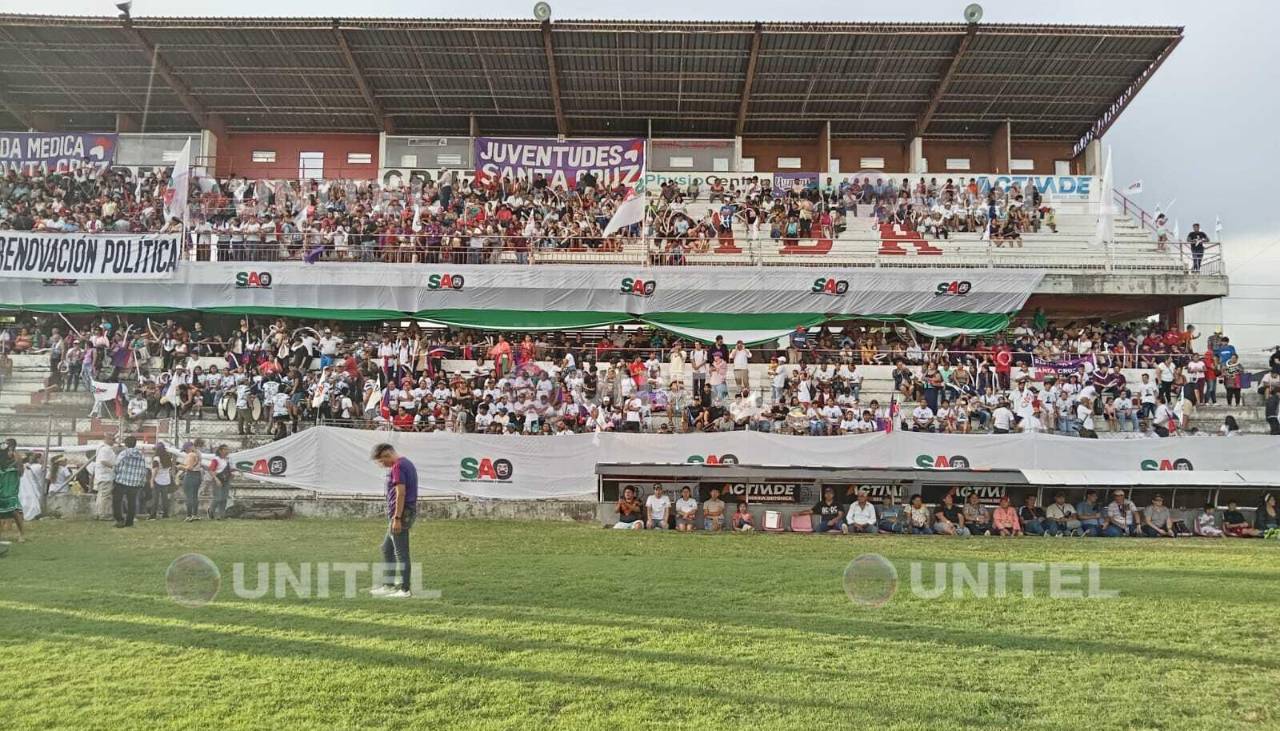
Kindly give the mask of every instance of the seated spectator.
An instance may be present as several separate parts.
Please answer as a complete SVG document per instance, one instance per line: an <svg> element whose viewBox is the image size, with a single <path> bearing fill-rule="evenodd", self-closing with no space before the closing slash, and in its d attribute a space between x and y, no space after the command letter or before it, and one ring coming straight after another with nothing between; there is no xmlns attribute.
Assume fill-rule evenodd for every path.
<svg viewBox="0 0 1280 731"><path fill-rule="evenodd" d="M671 507L671 500L665 493L663 488L660 484L654 486L654 492L646 500L645 505L647 516L646 527L650 529L667 529L668 513Z"/></svg>
<svg viewBox="0 0 1280 731"><path fill-rule="evenodd" d="M843 533L876 533L878 521L874 505L869 502L866 489L860 489L857 494L856 500L849 506L842 529Z"/></svg>
<svg viewBox="0 0 1280 731"><path fill-rule="evenodd" d="M725 504L720 497L721 493L719 488L711 488L709 500L704 501L702 507L704 522L704 530L712 532L720 532L724 526L724 518Z"/></svg>
<svg viewBox="0 0 1280 731"><path fill-rule="evenodd" d="M1081 521L1077 519L1075 509L1066 500L1065 492L1055 491L1053 502L1044 510L1045 518L1043 522L1046 532L1050 535L1081 535Z"/></svg>
<svg viewBox="0 0 1280 731"><path fill-rule="evenodd" d="M1029 494L1024 497L1024 504L1019 512L1019 519L1022 525L1023 532L1028 535L1042 535L1046 534L1045 517L1045 511L1036 505L1036 495Z"/></svg>
<svg viewBox="0 0 1280 731"><path fill-rule="evenodd" d="M1280 510L1277 509L1277 500L1275 494L1270 494L1266 496L1263 504L1258 510L1255 516L1255 528L1265 537L1268 531L1275 530L1280 527Z"/></svg>
<svg viewBox="0 0 1280 731"><path fill-rule="evenodd" d="M1136 536L1140 535L1136 516L1137 510L1133 502L1127 499L1124 491L1118 489L1113 492L1113 502L1109 503L1104 510L1105 522L1105 527L1102 534L1106 537L1115 537Z"/></svg>
<svg viewBox="0 0 1280 731"><path fill-rule="evenodd" d="M746 501L743 501L738 503L736 512L732 515L732 526L734 531L739 532L748 532L753 530L753 520Z"/></svg>
<svg viewBox="0 0 1280 731"><path fill-rule="evenodd" d="M642 514L642 506L637 497L635 488L629 486L624 489L623 494L617 503L618 520L612 527L616 529L644 529L644 524Z"/></svg>
<svg viewBox="0 0 1280 731"><path fill-rule="evenodd" d="M931 526L933 520L930 512L924 504L923 498L917 493L911 497L910 503L905 510L907 531L914 535L928 535L933 533Z"/></svg>
<svg viewBox="0 0 1280 731"><path fill-rule="evenodd" d="M686 486L681 489L681 496L677 500L675 505L677 524L677 530L683 532L691 532L695 530L697 510L698 506L697 501L692 498L690 487Z"/></svg>
<svg viewBox="0 0 1280 731"><path fill-rule="evenodd" d="M823 490L822 499L813 507L812 512L817 519L814 529L814 533L824 533L830 531L835 531L840 528L844 512L842 506L835 498L834 489L826 486Z"/></svg>
<svg viewBox="0 0 1280 731"><path fill-rule="evenodd" d="M1157 494L1152 497L1152 503L1142 513L1142 521L1140 529L1143 535L1150 537L1174 537L1175 533L1172 518L1169 510L1164 504L1163 495Z"/></svg>
<svg viewBox="0 0 1280 731"><path fill-rule="evenodd" d="M1260 537L1262 534L1248 522L1242 512L1238 510L1236 501L1228 500L1227 508L1223 513L1223 532L1230 537Z"/></svg>
<svg viewBox="0 0 1280 731"><path fill-rule="evenodd" d="M934 514L933 532L940 535L967 536L971 534L969 529L964 525L964 517L963 510L955 504L953 495L949 492L943 496L942 503L935 507Z"/></svg>
<svg viewBox="0 0 1280 731"><path fill-rule="evenodd" d="M1011 506L1010 500L1007 495L1000 497L998 507L992 512L992 535L996 535L1008 537L1019 536L1023 534L1021 522L1018 515L1018 511Z"/></svg>
<svg viewBox="0 0 1280 731"><path fill-rule="evenodd" d="M880 533L901 533L903 529L902 523L903 511L901 506L897 504L891 494L886 494L883 498L878 510L878 518L877 527Z"/></svg>
<svg viewBox="0 0 1280 731"><path fill-rule="evenodd" d="M1090 489L1086 491L1084 499L1076 505L1076 516L1080 523L1081 535L1095 537L1099 535L1104 527L1102 524L1104 517L1097 504L1098 494L1096 490Z"/></svg>
<svg viewBox="0 0 1280 731"><path fill-rule="evenodd" d="M981 503L976 492L970 492L963 507L964 523L973 535L989 535L991 531L991 520L989 512Z"/></svg>
<svg viewBox="0 0 1280 731"><path fill-rule="evenodd" d="M1203 537L1215 537L1220 538L1224 536L1224 531L1216 526L1215 506L1211 503L1207 503L1203 508L1201 512L1196 515L1193 527L1194 534Z"/></svg>

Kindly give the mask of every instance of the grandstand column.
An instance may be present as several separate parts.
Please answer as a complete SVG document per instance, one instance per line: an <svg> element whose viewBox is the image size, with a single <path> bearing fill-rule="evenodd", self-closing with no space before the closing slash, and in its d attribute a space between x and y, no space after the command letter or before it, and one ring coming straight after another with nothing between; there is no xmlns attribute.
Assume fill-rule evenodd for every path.
<svg viewBox="0 0 1280 731"><path fill-rule="evenodd" d="M818 142L819 152L819 170L820 174L824 175L829 171L831 158L831 142L830 138L831 128L831 123L828 121L823 123L821 128Z"/></svg>
<svg viewBox="0 0 1280 731"><path fill-rule="evenodd" d="M206 129L201 131L201 148L203 161L209 175L216 175L218 168L217 163L219 135L212 130Z"/></svg>
<svg viewBox="0 0 1280 731"><path fill-rule="evenodd" d="M992 137L990 153L993 173L1002 174L1010 173L1011 141L1010 123L1006 120L997 127Z"/></svg>
<svg viewBox="0 0 1280 731"><path fill-rule="evenodd" d="M1083 175L1098 176L1102 174L1102 148L1100 140L1095 138L1088 143L1080 155L1083 159Z"/></svg>
<svg viewBox="0 0 1280 731"><path fill-rule="evenodd" d="M927 167L923 152L923 139L917 136L910 139L907 145L907 164L909 173L925 173Z"/></svg>
<svg viewBox="0 0 1280 731"><path fill-rule="evenodd" d="M115 131L118 133L134 133L142 131L138 117L132 114L121 112L117 112L115 116Z"/></svg>

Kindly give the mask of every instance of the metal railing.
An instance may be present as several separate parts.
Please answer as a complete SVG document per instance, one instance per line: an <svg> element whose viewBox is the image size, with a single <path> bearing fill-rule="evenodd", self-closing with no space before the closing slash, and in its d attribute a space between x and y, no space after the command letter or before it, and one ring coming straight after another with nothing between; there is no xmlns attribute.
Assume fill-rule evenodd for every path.
<svg viewBox="0 0 1280 731"><path fill-rule="evenodd" d="M1198 257L1186 243L1168 244L1165 252L1133 250L1111 246L1100 249L1084 243L1055 250L1051 243L1036 241L1031 246L981 240L898 237L882 240L878 238L789 237L777 239L730 236L691 239L671 236L625 236L531 237L490 234L455 236L424 234L388 234L332 240L283 235L274 240L240 238L192 232L185 257L191 261L348 263L353 262L445 265L524 264L626 264L636 266L693 266L726 265L895 268L935 267L992 269L1031 268L1064 271L1147 271L1223 273L1220 244L1209 242ZM898 253L884 253L885 242L892 242Z"/></svg>

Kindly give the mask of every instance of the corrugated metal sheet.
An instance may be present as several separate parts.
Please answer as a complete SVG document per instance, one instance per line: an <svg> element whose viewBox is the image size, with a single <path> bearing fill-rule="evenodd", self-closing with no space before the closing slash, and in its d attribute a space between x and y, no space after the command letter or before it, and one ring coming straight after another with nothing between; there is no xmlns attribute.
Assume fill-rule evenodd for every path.
<svg viewBox="0 0 1280 731"><path fill-rule="evenodd" d="M734 133L755 32L762 36L747 108L746 135L809 136L820 122L831 121L834 136L884 139L908 136L955 62L949 84L938 100L925 136L977 137L1010 119L1017 137L1077 140L1181 36L1182 28L1027 25L980 25L963 59L953 59L968 26L957 24L681 22L565 20L550 25L563 109L573 133L642 133L651 119L657 134L719 137ZM376 102L401 130L465 135L472 113L486 119L487 129L525 134L555 132L554 101L541 24L527 20L357 19L336 21ZM220 115L232 130L373 130L381 126L340 49L333 20L284 18L140 18L133 21L206 110ZM68 124L106 126L116 111L141 115L152 82L150 109L171 125L186 110L176 93L151 72L151 60L114 19L0 15L0 94L15 109L53 113ZM21 123L5 112L0 121L10 127Z"/></svg>

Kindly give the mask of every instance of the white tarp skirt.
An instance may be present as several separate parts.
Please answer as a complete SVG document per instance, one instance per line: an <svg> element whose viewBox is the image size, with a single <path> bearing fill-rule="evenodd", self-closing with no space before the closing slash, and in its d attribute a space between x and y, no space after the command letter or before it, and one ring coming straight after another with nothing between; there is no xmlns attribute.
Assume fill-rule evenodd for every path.
<svg viewBox="0 0 1280 731"><path fill-rule="evenodd" d="M369 458L374 444L388 441L418 467L421 495L456 495L501 499L543 499L581 497L596 493L595 466L599 463L683 464L692 461L726 460L753 465L934 469L939 464L964 464L973 469L1079 470L1082 464L1099 471L1222 470L1259 470L1280 479L1273 458L1274 440L1262 436L1116 440L1090 440L1052 435L942 435L902 432L830 437L787 436L744 431L671 435L610 433L557 436L520 436L438 433L398 433L316 427L263 447L235 453L232 458L235 467L252 477L327 493L376 493L382 491L386 472Z"/></svg>

